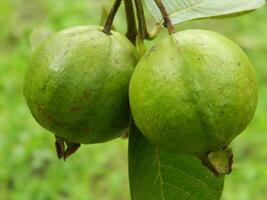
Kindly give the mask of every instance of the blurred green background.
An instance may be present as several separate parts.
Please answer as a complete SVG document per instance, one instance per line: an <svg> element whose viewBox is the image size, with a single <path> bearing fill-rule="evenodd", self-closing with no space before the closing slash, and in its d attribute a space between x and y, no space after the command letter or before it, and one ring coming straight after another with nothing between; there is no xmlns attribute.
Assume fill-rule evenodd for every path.
<svg viewBox="0 0 267 200"><path fill-rule="evenodd" d="M129 194L127 170L127 139L118 139L108 143L100 145L82 146L79 151L65 162L57 159L54 147L54 137L36 123L31 116L23 98L22 91L23 75L32 51L30 37L33 44L40 33L54 31L80 24L100 24L102 5L112 1L106 0L99 1L95 0L0 0L0 200L52 200L56 199L101 200L130 200ZM226 177L225 190L223 196L223 200L267 200L267 194L267 64L267 6L259 10L243 16L221 20L204 20L184 23L176 27L180 30L188 28L200 28L214 30L227 36L240 45L248 54L254 64L259 85L259 103L255 117L246 131L233 142L232 146L235 153L235 161L234 170L231 175ZM121 9L115 23L117 30L125 33L124 9ZM160 36L166 35L166 30Z"/></svg>

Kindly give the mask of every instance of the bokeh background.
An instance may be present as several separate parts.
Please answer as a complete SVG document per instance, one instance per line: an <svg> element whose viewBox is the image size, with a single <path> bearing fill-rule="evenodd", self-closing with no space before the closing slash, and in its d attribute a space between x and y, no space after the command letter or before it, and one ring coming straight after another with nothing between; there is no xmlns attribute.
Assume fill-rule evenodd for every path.
<svg viewBox="0 0 267 200"><path fill-rule="evenodd" d="M22 94L23 75L34 45L41 39L40 35L72 26L82 24L104 24L101 20L102 11L109 8L111 0L62 0L58 1L52 0L0 0L0 200L59 200L63 199L94 200L130 200L129 193L127 169L127 139L118 139L108 143L100 145L83 146L79 151L65 162L57 159L54 147L54 137L35 122L30 114ZM259 103L255 117L246 131L235 140L232 145L235 153L235 161L234 170L231 175L226 177L225 188L222 200L267 200L267 194L267 50L267 6L252 13L234 18L211 20L202 20L191 22L187 22L177 26L178 30L189 28L198 28L214 30L227 36L241 46L248 54L255 66L259 88ZM125 20L123 6L115 22L115 28L121 32L125 32ZM159 38L166 35L166 31L163 31ZM148 14L150 24L154 23Z"/></svg>

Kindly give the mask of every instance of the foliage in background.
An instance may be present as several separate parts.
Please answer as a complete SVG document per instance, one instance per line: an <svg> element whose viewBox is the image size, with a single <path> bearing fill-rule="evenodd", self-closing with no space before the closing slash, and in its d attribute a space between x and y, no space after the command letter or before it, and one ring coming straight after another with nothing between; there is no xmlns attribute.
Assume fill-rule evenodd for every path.
<svg viewBox="0 0 267 200"><path fill-rule="evenodd" d="M0 32L0 199L11 200L29 199L40 200L66 199L113 200L129 200L128 178L127 171L127 140L119 139L102 145L82 146L81 150L65 163L57 159L54 148L54 138L38 125L31 116L25 104L22 94L22 84L23 76L31 51L29 39L32 31L37 29L54 30L59 30L63 28L80 24L99 24L101 16L101 6L97 0L66 0L62 1L42 0L38 1L30 0L2 0L0 4L0 21L1 25ZM227 20L204 20L184 23L176 27L180 30L188 28L198 28L214 30L225 35L239 44L247 52L255 66L259 87L259 105L254 119L248 129L236 139L232 145L235 153L235 166L231 176L226 177L224 200L265 200L267 195L267 122L267 95L266 91L267 83L267 28L266 24L267 16L267 7L250 14ZM123 8L116 20L115 27L120 31L125 31ZM161 36L167 34L162 32Z"/></svg>
<svg viewBox="0 0 267 200"><path fill-rule="evenodd" d="M259 8L265 4L265 0L234 0L236 1L228 0L219 1L209 0L190 0L192 1L184 0L161 0L165 6L171 20L173 24L177 24L186 21L196 19L219 16L222 18L229 15L237 15L240 13L245 13ZM157 21L163 21L162 16L159 10L153 1L149 0L144 0L148 8Z"/></svg>

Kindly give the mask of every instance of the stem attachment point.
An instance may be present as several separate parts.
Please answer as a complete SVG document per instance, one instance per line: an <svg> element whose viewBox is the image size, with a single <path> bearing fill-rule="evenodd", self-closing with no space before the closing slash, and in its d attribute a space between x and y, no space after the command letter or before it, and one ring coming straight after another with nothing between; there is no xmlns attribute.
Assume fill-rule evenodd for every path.
<svg viewBox="0 0 267 200"><path fill-rule="evenodd" d="M111 30L114 19L117 12L121 4L122 0L115 0L115 1L112 7L108 16L105 24L103 30L103 32L109 35L111 35Z"/></svg>
<svg viewBox="0 0 267 200"><path fill-rule="evenodd" d="M169 17L166 9L163 3L162 4L162 0L154 0L158 7L162 15L164 21L163 26L167 28L170 35L176 32L175 28L172 23Z"/></svg>

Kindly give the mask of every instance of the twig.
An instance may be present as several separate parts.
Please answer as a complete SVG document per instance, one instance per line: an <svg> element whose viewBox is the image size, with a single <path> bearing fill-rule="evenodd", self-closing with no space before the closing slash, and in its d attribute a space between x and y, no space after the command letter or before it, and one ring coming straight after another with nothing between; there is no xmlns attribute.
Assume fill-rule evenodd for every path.
<svg viewBox="0 0 267 200"><path fill-rule="evenodd" d="M108 18L109 11L104 4L103 6L102 4L102 10L101 14L100 25L103 26L106 22L107 16ZM114 23L111 28L113 30L115 30Z"/></svg>
<svg viewBox="0 0 267 200"><path fill-rule="evenodd" d="M154 0L158 7L163 17L164 22L164 26L168 29L169 34L172 34L176 32L175 28L172 23L169 17L166 9L161 0Z"/></svg>
<svg viewBox="0 0 267 200"><path fill-rule="evenodd" d="M135 4L137 13L138 25L139 29L138 27L139 36L141 39L142 40L146 39L144 38L149 38L149 34L147 29L145 15L144 16L144 11L143 7L142 0L135 0Z"/></svg>
<svg viewBox="0 0 267 200"><path fill-rule="evenodd" d="M111 29L113 22L115 16L121 4L122 0L115 0L115 1L107 18L106 22L104 26L103 32L109 35L111 34Z"/></svg>
<svg viewBox="0 0 267 200"><path fill-rule="evenodd" d="M136 23L135 19L135 15L134 11L133 4L132 0L124 0L126 13L127 25L127 30L126 37L134 44L135 44L137 33Z"/></svg>

